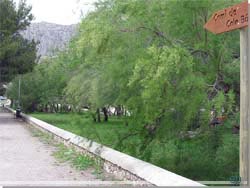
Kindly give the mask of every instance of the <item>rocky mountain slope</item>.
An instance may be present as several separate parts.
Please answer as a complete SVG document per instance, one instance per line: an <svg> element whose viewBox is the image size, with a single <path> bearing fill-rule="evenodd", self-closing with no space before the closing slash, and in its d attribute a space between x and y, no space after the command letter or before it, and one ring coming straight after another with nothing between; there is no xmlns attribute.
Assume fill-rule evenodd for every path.
<svg viewBox="0 0 250 188"><path fill-rule="evenodd" d="M75 35L76 31L77 25L62 25L51 23L44 22L40 22L38 23L32 23L26 30L21 33L24 37L30 40L34 39L35 41L39 41L40 43L38 46L38 56L41 55L42 57L47 56L53 56L56 51L64 49L72 37Z"/></svg>

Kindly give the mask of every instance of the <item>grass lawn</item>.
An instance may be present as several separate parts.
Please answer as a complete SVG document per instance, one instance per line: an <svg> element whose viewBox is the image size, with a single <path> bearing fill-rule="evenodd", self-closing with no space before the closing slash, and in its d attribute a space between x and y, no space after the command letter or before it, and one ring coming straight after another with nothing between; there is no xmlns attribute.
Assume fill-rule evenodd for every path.
<svg viewBox="0 0 250 188"><path fill-rule="evenodd" d="M65 130L72 132L76 134L90 139L107 146L116 149L140 159L144 160L168 170L197 181L229 181L230 177L239 175L239 135L232 134L230 121L223 125L191 139L181 140L177 138L173 138L164 143L163 140L155 139L143 150L139 150L142 143L141 137L137 135L128 138L122 147L117 143L120 138L129 133L129 126L126 126L122 118L114 117L110 117L109 122L94 123L89 113L79 114L56 114L33 113L32 116L47 122Z"/></svg>
<svg viewBox="0 0 250 188"><path fill-rule="evenodd" d="M107 146L112 147L119 137L119 135L123 134L128 131L127 130L125 125L122 120L122 118L113 117L109 118L109 122L100 122L102 123L93 122L92 118L87 114L59 114L53 113L55 114L33 113L35 114L30 114L34 117L40 119L58 127L76 134L90 139Z"/></svg>

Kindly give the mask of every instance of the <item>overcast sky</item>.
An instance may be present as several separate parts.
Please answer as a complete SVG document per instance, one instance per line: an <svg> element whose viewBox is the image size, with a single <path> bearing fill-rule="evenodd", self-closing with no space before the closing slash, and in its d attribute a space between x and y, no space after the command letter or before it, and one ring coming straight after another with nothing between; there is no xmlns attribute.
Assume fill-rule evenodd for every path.
<svg viewBox="0 0 250 188"><path fill-rule="evenodd" d="M82 14L85 15L90 11L94 9L93 3L98 0L27 0L27 4L32 6L32 12L35 17L35 22L39 22L43 21L60 24L66 25L78 23L80 20ZM13 0L18 4L19 0Z"/></svg>

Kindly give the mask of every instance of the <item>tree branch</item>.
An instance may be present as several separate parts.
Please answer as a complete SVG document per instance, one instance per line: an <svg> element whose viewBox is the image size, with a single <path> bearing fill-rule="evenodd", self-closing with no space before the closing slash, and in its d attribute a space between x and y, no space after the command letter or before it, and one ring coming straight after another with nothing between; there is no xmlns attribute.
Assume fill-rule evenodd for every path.
<svg viewBox="0 0 250 188"><path fill-rule="evenodd" d="M156 28L157 29L148 28L150 27L141 26L133 29L123 28L125 29L120 29L120 32L138 32L142 30L146 30L150 31L156 35L156 36L164 39L172 45L172 41L167 38L164 33L165 32L163 32Z"/></svg>

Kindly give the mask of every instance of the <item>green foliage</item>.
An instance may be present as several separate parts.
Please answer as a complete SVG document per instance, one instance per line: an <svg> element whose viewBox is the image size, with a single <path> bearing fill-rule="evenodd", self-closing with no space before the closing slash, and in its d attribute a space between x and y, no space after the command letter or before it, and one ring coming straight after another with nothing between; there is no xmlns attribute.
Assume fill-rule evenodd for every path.
<svg viewBox="0 0 250 188"><path fill-rule="evenodd" d="M101 142L105 145L110 146L114 144L114 140L116 143L119 139L119 136L123 135L126 131L126 127L123 122L123 119L115 118L117 117L111 118L110 122L105 122L99 123L93 122L93 121L90 115L86 114L82 115L83 114L54 114L34 113L36 114L31 114L35 117L41 119L59 127L63 129L69 130L74 133L79 135L84 136L88 135L88 138L97 142Z"/></svg>
<svg viewBox="0 0 250 188"><path fill-rule="evenodd" d="M102 168L103 164L101 160L97 158L98 159L94 159L86 155L81 154L71 147L67 147L63 144L61 144L55 141L51 135L45 133L40 131L35 128L30 128L31 132L34 137L38 137L41 141L47 144L53 145L56 147L56 151L53 152L53 156L61 163L66 162L70 162L73 167L79 170L85 170L90 168L94 168L93 174L94 173L98 175L101 176L103 172Z"/></svg>
<svg viewBox="0 0 250 188"><path fill-rule="evenodd" d="M153 123L159 118L164 118L165 115L169 119L172 114L179 114L178 119L179 123L184 127L190 124L190 122L200 108L205 105L204 99L206 98L204 81L201 75L194 71L192 57L181 47L171 48L166 47L159 49L153 47L149 49L150 56L137 62L135 66L134 73L129 83L129 86L139 88L135 94L141 98L136 97L137 102L131 97L132 102L129 103L132 110L136 110L141 109L142 119L147 123ZM188 102L186 98L191 98ZM174 115L172 119L177 119Z"/></svg>
<svg viewBox="0 0 250 188"><path fill-rule="evenodd" d="M239 135L231 135L231 129L232 125L213 128L208 131L199 134L195 137L191 139L178 139L178 137L171 138L166 141L162 139L154 139L143 152L139 152L139 147L143 142L143 140L139 134L132 134L128 131L130 127L124 126L123 119L111 118L109 122L94 123L88 115L66 114L31 114L35 117L52 124L58 127L72 132L105 145L119 150L126 153L181 175L195 180L204 181L228 181L231 176L238 174L239 170ZM57 154L63 159L71 158L70 156L72 151L59 149ZM127 135L127 139L125 139L123 143L127 147L118 147L119 141L124 138L124 135ZM85 165L89 160L83 162L81 158L75 163L80 166ZM226 124L231 124L232 121L227 121ZM99 134L94 134L96 130ZM92 130L94 126L95 131Z"/></svg>
<svg viewBox="0 0 250 188"><path fill-rule="evenodd" d="M74 150L72 148L68 148L63 145L64 144L60 144L58 145L57 146L57 151L54 152L53 155L54 156L61 162L67 162L67 161L71 163L75 168L81 170L85 170L91 167L95 167L96 169L96 170L100 171L101 167L99 167L98 163L95 162L94 159L92 159L89 157L78 153Z"/></svg>
<svg viewBox="0 0 250 188"><path fill-rule="evenodd" d="M73 106L74 111L81 111L82 106L90 106L90 113L82 118L71 114L64 122L53 115L59 126L81 135L86 135L90 138L135 156L194 179L227 180L228 176L238 171L236 163L229 167L225 167L226 163L220 164L226 157L226 152L230 157L230 163L238 160L237 153L232 154L229 148L237 152L237 144L229 145L232 141L227 136L236 122L239 109L239 41L237 31L216 36L204 30L203 26L214 11L235 4L238 0L231 1L223 0L219 1L203 0L189 1L177 0L173 1L157 0L152 1L128 0L124 1L116 0L107 0L96 3L96 10L87 15L80 24L78 34L71 42L68 49L63 52L57 57L37 66L33 72L23 76L22 97L23 106L30 112L33 105L43 105L57 103L65 103ZM108 105L115 106L122 105L130 112L130 117L122 117L126 125L111 118L112 129L116 130L108 134L107 124L95 124L91 119L91 114L95 113L97 108L101 108ZM228 129L210 127L211 121L218 117L227 119L223 126ZM9 90L9 96L16 99L17 87L17 79ZM218 168L229 170L220 177L217 172L221 172ZM196 137L186 137L191 131L195 133ZM211 110L215 110L215 117L211 117ZM234 138L236 144L238 138Z"/></svg>
<svg viewBox="0 0 250 188"><path fill-rule="evenodd" d="M33 41L29 41L25 39L20 35L20 31L24 30L30 23L33 18L31 11L31 7L26 5L26 1L21 0L17 7L13 0L1 0L0 3L0 55L0 94L3 95L4 91L3 84L6 84L18 74L23 74L32 71L35 64L36 54L36 43Z"/></svg>
<svg viewBox="0 0 250 188"><path fill-rule="evenodd" d="M49 103L60 103L63 99L62 95L62 91L66 84L67 79L67 73L66 71L67 67L62 63L58 61L52 63L50 59L46 59L41 63L36 66L33 72L26 74L21 77L21 102L22 106L25 111L33 111L38 109L38 105L45 105ZM11 84L7 93L10 98L17 99L18 91L19 77L15 78Z"/></svg>

